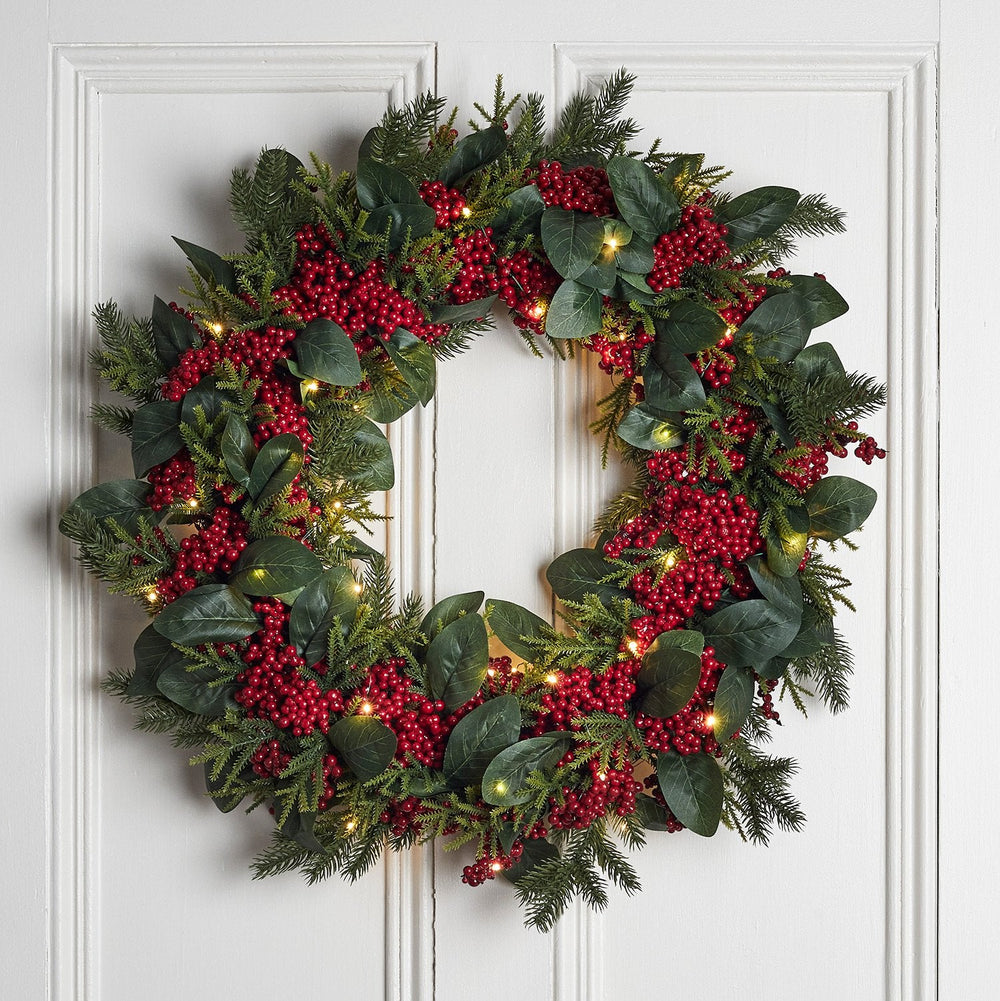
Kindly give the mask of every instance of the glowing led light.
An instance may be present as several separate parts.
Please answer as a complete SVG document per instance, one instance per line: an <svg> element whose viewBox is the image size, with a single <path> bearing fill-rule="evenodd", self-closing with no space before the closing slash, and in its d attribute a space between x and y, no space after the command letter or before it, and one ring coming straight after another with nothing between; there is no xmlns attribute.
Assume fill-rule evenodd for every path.
<svg viewBox="0 0 1000 1001"><path fill-rule="evenodd" d="M188 501L188 506L193 509L197 509L199 507L199 503L197 499L193 498Z"/></svg>
<svg viewBox="0 0 1000 1001"><path fill-rule="evenodd" d="M339 500L334 501L332 506L334 510L339 511L343 508L343 503Z"/></svg>
<svg viewBox="0 0 1000 1001"><path fill-rule="evenodd" d="M490 667L487 671L487 675L490 677L495 677L496 673L495 669L491 668Z"/></svg>
<svg viewBox="0 0 1000 1001"><path fill-rule="evenodd" d="M306 392L316 392L319 388L319 382L315 380L311 380L303 384L303 390Z"/></svg>
<svg viewBox="0 0 1000 1001"><path fill-rule="evenodd" d="M673 569L677 562L677 558L672 552L664 558L663 563L666 569L669 570Z"/></svg>
<svg viewBox="0 0 1000 1001"><path fill-rule="evenodd" d="M501 863L497 862L493 862L491 866L491 870L496 873L501 871L502 867Z"/></svg>
<svg viewBox="0 0 1000 1001"><path fill-rule="evenodd" d="M708 714L705 719L705 725L707 729L714 729L716 718L715 714Z"/></svg>
<svg viewBox="0 0 1000 1001"><path fill-rule="evenodd" d="M215 335L220 335L224 332L224 326L220 323L216 322L211 325L211 329Z"/></svg>
<svg viewBox="0 0 1000 1001"><path fill-rule="evenodd" d="M363 589L361 583L356 583L353 585L353 589L356 594L360 594Z"/></svg>
<svg viewBox="0 0 1000 1001"><path fill-rule="evenodd" d="M630 640L627 644L628 650L633 654L637 653L639 648L639 643L635 640Z"/></svg>
<svg viewBox="0 0 1000 1001"><path fill-rule="evenodd" d="M348 832L352 832L356 829L357 825L357 821L354 819L349 819L346 824L345 827Z"/></svg>
<svg viewBox="0 0 1000 1001"><path fill-rule="evenodd" d="M618 242L616 238L611 238L606 241L606 245L611 251L615 251L618 246Z"/></svg>
<svg viewBox="0 0 1000 1001"><path fill-rule="evenodd" d="M462 208L461 213L464 218L470 217L472 213L471 208L470 210L467 206Z"/></svg>
<svg viewBox="0 0 1000 1001"><path fill-rule="evenodd" d="M602 771L597 774L597 778L601 781L605 781L607 779L607 775L606 773Z"/></svg>
<svg viewBox="0 0 1000 1001"><path fill-rule="evenodd" d="M359 710L360 714L368 715L372 714L373 710L373 706L368 702L365 702L360 705Z"/></svg>
<svg viewBox="0 0 1000 1001"><path fill-rule="evenodd" d="M546 307L544 303L540 302L536 302L530 311L530 313L533 319L538 320L542 319L545 315L546 311Z"/></svg>
<svg viewBox="0 0 1000 1001"><path fill-rule="evenodd" d="M546 683L550 685L556 685L558 682L558 676L554 673L548 673L545 678Z"/></svg>
<svg viewBox="0 0 1000 1001"><path fill-rule="evenodd" d="M496 793L502 795L507 792L507 784L503 781L499 781L495 783L494 788Z"/></svg>
<svg viewBox="0 0 1000 1001"><path fill-rule="evenodd" d="M159 600L160 596L158 591L154 588L153 588L146 592L146 600L151 604L155 603Z"/></svg>

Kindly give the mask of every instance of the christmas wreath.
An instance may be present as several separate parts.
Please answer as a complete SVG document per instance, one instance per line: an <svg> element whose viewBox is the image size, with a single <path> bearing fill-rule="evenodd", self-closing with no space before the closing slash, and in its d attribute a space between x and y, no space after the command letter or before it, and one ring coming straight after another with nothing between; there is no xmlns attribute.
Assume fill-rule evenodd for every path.
<svg viewBox="0 0 1000 1001"><path fill-rule="evenodd" d="M353 880L390 850L441 837L475 852L461 878L474 886L502 873L513 881L531 924L547 930L575 894L601 908L609 879L631 893L639 883L621 848L642 845L648 830L713 835L721 822L754 842L804 822L787 784L795 763L761 751L776 713L775 688L797 705L814 693L835 711L844 708L852 659L833 623L848 584L825 550L860 527L877 499L868 485L828 471L828 456L885 456L857 422L884 404L884 389L868 376L848 373L831 343L808 343L812 330L848 310L823 275L794 275L779 266L799 236L842 231L842 215L819 196L766 186L733 197L718 188L728 175L699 156L629 150L638 127L621 116L633 80L623 70L594 95L575 96L547 140L540 97L507 99L499 81L493 105L461 140L431 94L388 114L363 139L355 172L338 172L314 156L308 168L284 149L263 149L254 169L234 171L230 203L247 245L226 257L177 239L191 266L187 306L155 299L150 319L127 319L112 302L96 307L96 369L133 406L96 405L97 423L130 438L135 477L99 484L75 499L60 521L88 570L147 609L152 621L135 642L135 668L110 674L105 689L137 706L137 725L195 750L211 798L222 811L262 806L274 813L275 837L254 863L258 877L299 867L311 882L336 871ZM394 485L394 461L383 427L434 396L437 362L469 347L499 299L534 354L595 351L611 383L592 428L635 477L596 521L596 544L558 555L546 572L560 606L561 628L515 603L475 592L448 596L426 611L418 595L396 600L387 560L361 537L379 517L369 495ZM490 656L491 634L507 654Z"/></svg>

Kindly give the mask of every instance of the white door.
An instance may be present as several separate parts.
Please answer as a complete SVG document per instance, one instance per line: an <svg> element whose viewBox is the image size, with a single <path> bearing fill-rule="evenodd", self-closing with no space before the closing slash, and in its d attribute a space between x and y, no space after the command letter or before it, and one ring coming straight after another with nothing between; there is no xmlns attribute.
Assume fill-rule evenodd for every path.
<svg viewBox="0 0 1000 1001"><path fill-rule="evenodd" d="M993 538L980 535L997 479L969 445L987 424L988 320L995 313L985 272L998 200L985 177L996 160L995 16L954 0L885 5L772 2L707 9L647 0L611 9L592 0L543 7L517 0L500 9L443 1L429 8L395 2L351 9L323 2L142 5L55 0L18 13L4 41L7 306L4 476L0 482L6 606L9 810L0 825L5 862L0 973L6 998L94 1001L322 996L413 1001L508 998L609 1001L648 994L789 999L922 999L992 998L1000 967L979 945L995 923L997 809L988 794L991 716L984 659L988 597L973 583ZM631 900L616 892L603 915L574 908L548 937L523 928L511 889L499 881L474 890L460 883L462 859L438 849L391 859L359 883L305 886L294 874L251 883L246 865L267 840L269 818L218 814L180 750L131 730L128 711L98 692L105 670L128 663L139 616L83 578L54 530L55 513L87 484L127 473L124 450L84 421L97 390L86 369L92 304L113 296L127 312L147 313L152 293L170 299L184 271L170 234L224 250L237 244L225 210L229 170L269 144L351 165L359 139L387 106L434 88L468 113L503 71L509 90L543 92L550 111L623 64L639 75L631 113L670 149L703 152L734 169L733 190L770 183L823 192L848 211L848 234L803 244L795 269L826 272L853 305L833 335L849 363L889 381L891 401L876 435L891 449L888 463L862 472L882 497L859 552L842 554L861 613L844 624L857 661L850 711L833 719L818 706L804 721L786 704L775 750L801 761L796 787L810 823L757 849L724 832L712 840L656 834L637 860L645 891ZM387 542L402 584L438 596L478 587L545 612L550 603L539 572L554 553L580 545L612 484L584 427L598 387L590 366L534 360L505 321L470 352L444 365L436 404L395 432L398 478ZM939 191L942 350L939 388L937 309ZM938 686L938 568L943 643ZM938 400L943 474L938 494Z"/></svg>

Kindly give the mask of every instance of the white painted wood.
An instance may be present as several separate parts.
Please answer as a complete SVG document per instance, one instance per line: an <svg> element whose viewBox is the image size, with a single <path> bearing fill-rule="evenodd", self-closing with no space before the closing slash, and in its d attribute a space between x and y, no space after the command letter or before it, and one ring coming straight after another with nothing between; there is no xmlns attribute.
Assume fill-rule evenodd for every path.
<svg viewBox="0 0 1000 1001"><path fill-rule="evenodd" d="M697 20L687 5L646 0L610 11L595 0L548 6L513 0L503 14L458 3L343 7L305 0L291 13L257 1L171 4L170 17L140 4L51 1L48 11L23 10L4 43L5 192L6 275L23 277L6 328L17 370L1 398L9 435L0 498L8 621L24 625L11 636L8 696L19 708L9 739L15 807L0 823L8 870L0 915L11 930L0 945L4 996L62 1001L271 996L277 989L377 999L541 998L614 1001L658 986L669 993L928 1001L937 994L936 627L935 49L940 5L763 1ZM385 105L434 85L465 109L489 95L494 72L558 105L572 88L624 63L641 75L632 113L671 147L702 150L736 168L735 188L778 182L826 192L851 212L847 236L803 245L799 270L824 270L852 303L852 313L828 329L851 363L890 379L887 467L868 471L885 500L848 565L866 613L848 624L858 661L854 708L840 719L787 720L774 748L803 762L796 786L811 820L806 831L760 851L728 838L663 837L638 858L647 891L595 918L577 908L551 937L523 931L508 887L462 887L460 857L438 850L395 859L359 884L304 888L295 876L252 885L244 866L266 837L266 818L223 817L204 801L181 753L129 729L128 713L95 690L107 666L128 660L137 619L82 578L49 524L39 526L85 485L126 469L125 453L92 436L82 418L96 388L84 371L90 305L108 295L143 313L153 292L170 297L182 271L170 232L216 247L236 243L224 210L228 170L268 142L349 162L360 135ZM532 360L506 323L468 354L443 366L437 403L394 432L400 484L386 503L399 516L386 537L404 587L439 596L476 586L546 612L552 607L540 571L552 554L581 543L614 474L601 474L584 424L598 385L593 370ZM969 220L967 165L995 160L995 139L971 93L997 104L982 70L997 44L996 17L970 0L942 0L942 321L950 350L942 358L942 612L988 620L986 600L970 593L983 546L965 546L971 515L958 472L969 463L967 407L985 425L985 392L970 400L966 360L988 332L979 300L965 302L971 245L987 247L988 210ZM968 695L986 687L985 638L972 630L943 649L940 996L989 997L1000 972L965 930L996 925L994 840L965 831L970 799L987 833L998 818L974 764L990 751L983 727L970 733ZM223 926L224 962L199 939L210 925ZM977 514L990 505L992 477L973 478Z"/></svg>

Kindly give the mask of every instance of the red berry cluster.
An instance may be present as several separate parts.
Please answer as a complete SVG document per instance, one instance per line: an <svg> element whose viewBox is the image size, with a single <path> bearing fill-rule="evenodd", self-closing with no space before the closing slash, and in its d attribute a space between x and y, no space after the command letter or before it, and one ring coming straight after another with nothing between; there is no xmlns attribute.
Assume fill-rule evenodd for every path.
<svg viewBox="0 0 1000 1001"><path fill-rule="evenodd" d="M620 374L623 379L631 379L636 376L635 355L653 341L654 337L641 322L628 322L612 325L615 329L607 329L593 335L585 342L584 346L600 355L599 367L609 374Z"/></svg>
<svg viewBox="0 0 1000 1001"><path fill-rule="evenodd" d="M589 783L582 789L563 787L562 804L554 802L549 815L551 826L558 829L584 829L611 812L618 816L625 816L634 812L637 793L642 789L641 784L634 779L632 761L626 761L620 770L610 767L602 770L598 759L588 761Z"/></svg>
<svg viewBox="0 0 1000 1001"><path fill-rule="evenodd" d="M290 612L278 599L264 599L254 604L254 611L263 616L263 627L250 638L240 658L249 666L235 679L241 686L233 698L246 709L248 717L267 719L280 729L289 729L294 736L306 736L318 729L325 733L329 727L331 713L342 713L344 706L342 694L336 690L323 691L315 680L304 678L299 671L306 663L287 639L287 625Z"/></svg>
<svg viewBox="0 0 1000 1001"><path fill-rule="evenodd" d="M712 210L705 205L690 205L683 208L679 225L673 231L661 235L654 245L654 266L645 281L656 292L681 286L683 273L695 263L711 264L727 255L730 250L724 238L728 231L725 225L714 222Z"/></svg>
<svg viewBox="0 0 1000 1001"><path fill-rule="evenodd" d="M292 755L282 749L280 742L274 738L262 742L254 752L251 758L251 767L254 773L265 778L276 778L283 772L292 759Z"/></svg>
<svg viewBox="0 0 1000 1001"><path fill-rule="evenodd" d="M638 729L643 732L644 743L650 750L659 752L674 751L683 755L703 752L713 754L718 752L719 746L713 735L712 727L708 721L718 684L726 665L715 659L713 647L707 646L702 655L702 671L696 690L685 708L670 718L653 717L637 711L635 722Z"/></svg>
<svg viewBox="0 0 1000 1001"><path fill-rule="evenodd" d="M589 166L581 166L566 171L558 161L543 161L539 163L536 173L525 178L536 185L543 200L547 206L555 205L565 209L601 216L613 214L616 209L606 170Z"/></svg>
<svg viewBox="0 0 1000 1001"><path fill-rule="evenodd" d="M476 301L498 292L509 273L509 261L496 255L496 248L492 240L492 229L488 227L473 232L463 237L455 237L452 242L452 252L461 264L459 271L445 290L452 302L460 304Z"/></svg>
<svg viewBox="0 0 1000 1001"><path fill-rule="evenodd" d="M456 189L448 188L442 181L423 181L419 187L420 198L435 211L436 217L435 226L440 229L446 229L463 216L463 211L466 207L466 201L462 193Z"/></svg>
<svg viewBox="0 0 1000 1001"><path fill-rule="evenodd" d="M147 474L147 479L153 489L146 500L152 510L159 511L169 506L177 500L189 501L195 497L197 491L196 474L196 467L187 450L184 449L169 460L153 467Z"/></svg>
<svg viewBox="0 0 1000 1001"><path fill-rule="evenodd" d="M410 796L398 801L392 801L387 809L381 813L379 819L381 823L390 826L392 835L402 837L409 832L419 835L420 829L419 816L424 810L418 797Z"/></svg>
<svg viewBox="0 0 1000 1001"><path fill-rule="evenodd" d="M854 451L855 456L859 457L869 466L875 458L882 459L886 457L886 450L878 446L877 440L870 436L866 436L857 446Z"/></svg>
<svg viewBox="0 0 1000 1001"><path fill-rule="evenodd" d="M509 854L499 853L495 855L481 855L477 857L474 864L463 867L462 882L470 886L478 886L487 880L493 880L499 872L509 870L521 857L523 853L523 844L519 841L514 841Z"/></svg>
<svg viewBox="0 0 1000 1001"><path fill-rule="evenodd" d="M205 577L218 573L229 574L247 543L246 533L247 525L240 515L229 508L220 506L214 512L210 523L200 526L196 533L181 540L172 571L169 576L157 581L156 590L161 599L168 603L205 581Z"/></svg>
<svg viewBox="0 0 1000 1001"><path fill-rule="evenodd" d="M535 736L554 730L580 730L580 724L573 721L597 711L606 712L623 718L628 715L628 704L636 690L634 678L641 665L635 659L613 663L603 672L595 673L580 665L570 673L555 672L552 689L541 697L533 732Z"/></svg>
<svg viewBox="0 0 1000 1001"><path fill-rule="evenodd" d="M562 279L548 261L539 258L526 249L514 254L507 262L508 272L499 290L499 297L509 306L512 322L521 329L540 334L544 332L545 305L556 291Z"/></svg>

